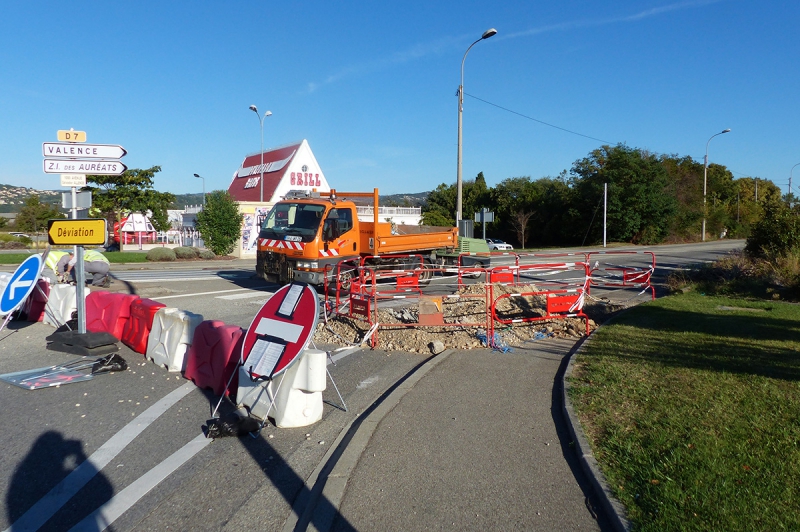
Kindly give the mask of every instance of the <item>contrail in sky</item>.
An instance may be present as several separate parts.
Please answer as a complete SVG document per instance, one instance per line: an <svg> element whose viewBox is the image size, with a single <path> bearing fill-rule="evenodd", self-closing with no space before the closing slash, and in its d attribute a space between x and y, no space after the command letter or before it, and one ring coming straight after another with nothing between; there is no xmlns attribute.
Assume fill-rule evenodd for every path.
<svg viewBox="0 0 800 532"><path fill-rule="evenodd" d="M504 35L499 33L497 40L517 38L527 36L551 32L568 30L587 27L596 27L618 23L633 22L641 20L669 12L708 5L716 3L724 0L689 0L685 1L649 9L630 15L625 15L593 20L573 21L531 29Z"/></svg>
<svg viewBox="0 0 800 532"><path fill-rule="evenodd" d="M458 37L447 37L432 42L416 45L404 51L396 53L388 57L347 67L319 82L309 82L306 88L306 92L310 93L325 85L331 84L350 76L381 70L391 65L406 63L429 55L446 53L455 48L462 46L463 42L471 38L468 34ZM725 0L688 0L653 8L629 15L623 15L601 19L572 21L525 30L507 34L499 33L495 40L511 39L558 31L563 31L589 27L596 27L618 23L634 22L670 12L704 6L720 2Z"/></svg>

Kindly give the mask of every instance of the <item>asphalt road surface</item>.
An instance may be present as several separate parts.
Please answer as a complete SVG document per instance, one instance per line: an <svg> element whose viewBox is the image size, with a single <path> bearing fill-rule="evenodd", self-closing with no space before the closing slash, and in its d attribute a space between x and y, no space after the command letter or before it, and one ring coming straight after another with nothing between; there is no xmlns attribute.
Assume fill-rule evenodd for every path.
<svg viewBox="0 0 800 532"><path fill-rule="evenodd" d="M282 530L296 500L309 491L306 482L344 427L426 359L423 355L362 349L340 358L328 368L348 408L345 412L331 385L326 392L323 419L309 428L277 429L268 424L257 437L206 439L201 431L219 398L119 344L131 371L96 375L90 380L30 391L0 380L0 400L4 406L0 418L0 485L6 510L0 517L0 529L19 530L230 530L253 529ZM116 288L247 329L255 314L277 287L254 277L254 260L213 264L112 266ZM0 375L76 362L80 357L46 349L46 337L54 331L48 325L10 320L0 332ZM714 260L730 250L743 246L741 240L716 243L652 248L657 258L656 282L666 272L693 263ZM222 414L232 411L232 405L223 401Z"/></svg>

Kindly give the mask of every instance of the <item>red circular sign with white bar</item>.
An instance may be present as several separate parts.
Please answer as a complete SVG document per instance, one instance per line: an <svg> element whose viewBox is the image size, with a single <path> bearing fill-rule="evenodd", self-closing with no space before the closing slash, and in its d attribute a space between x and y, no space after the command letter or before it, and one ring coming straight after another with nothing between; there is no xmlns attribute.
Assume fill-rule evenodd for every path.
<svg viewBox="0 0 800 532"><path fill-rule="evenodd" d="M307 346L316 327L319 311L319 302L316 290L304 283L292 283L279 289L259 310L245 334L241 357L243 367L255 377L274 378L289 367Z"/></svg>

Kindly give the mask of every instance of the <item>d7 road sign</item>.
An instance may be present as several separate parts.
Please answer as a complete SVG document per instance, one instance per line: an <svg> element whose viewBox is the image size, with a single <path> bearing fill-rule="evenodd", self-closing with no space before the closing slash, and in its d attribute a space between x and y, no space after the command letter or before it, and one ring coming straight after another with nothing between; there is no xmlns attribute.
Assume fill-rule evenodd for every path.
<svg viewBox="0 0 800 532"><path fill-rule="evenodd" d="M59 219L55 220L48 220L48 240L51 245L105 245L107 236L107 224L105 219Z"/></svg>
<svg viewBox="0 0 800 532"><path fill-rule="evenodd" d="M76 142L86 142L87 138L87 135L85 131L63 130L57 130L57 138L59 141Z"/></svg>

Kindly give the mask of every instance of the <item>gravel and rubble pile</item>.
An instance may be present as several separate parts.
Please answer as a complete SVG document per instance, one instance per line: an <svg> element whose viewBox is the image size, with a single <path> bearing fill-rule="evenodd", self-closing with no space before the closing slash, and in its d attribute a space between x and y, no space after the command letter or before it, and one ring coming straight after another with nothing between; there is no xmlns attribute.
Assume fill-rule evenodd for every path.
<svg viewBox="0 0 800 532"><path fill-rule="evenodd" d="M378 320L381 325L377 332L379 348L388 351L402 351L414 353L427 353L443 349L469 349L486 347L487 335L484 327L478 325L486 322L486 308L485 285L477 284L461 287L455 296L427 297L403 300L409 304L401 307L379 308ZM522 346L527 342L543 340L549 338L579 337L585 335L585 322L583 318L565 318L561 319L508 324L495 323L495 337L491 339L508 347ZM348 317L343 314L336 314L326 320L320 320L313 341L323 344L351 345L362 342L370 327L366 320ZM546 299L544 295L500 297L496 306L498 318L509 320L529 316L546 316ZM584 311L590 318L589 325L592 330L610 315L624 307L587 299ZM506 294L523 294L537 291L535 285L493 285L493 299ZM419 326L421 308L427 315L433 306L435 315L439 308L445 325Z"/></svg>

